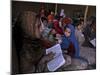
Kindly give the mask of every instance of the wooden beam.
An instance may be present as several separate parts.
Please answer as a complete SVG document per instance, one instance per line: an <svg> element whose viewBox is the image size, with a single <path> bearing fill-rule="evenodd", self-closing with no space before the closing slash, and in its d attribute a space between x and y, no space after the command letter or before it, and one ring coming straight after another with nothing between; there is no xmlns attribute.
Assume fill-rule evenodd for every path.
<svg viewBox="0 0 100 75"><path fill-rule="evenodd" d="M55 15L57 15L57 4L56 2L55 9Z"/></svg>
<svg viewBox="0 0 100 75"><path fill-rule="evenodd" d="M87 18L88 8L90 6L87 5L85 9L84 18L84 28L86 26L86 22Z"/></svg>

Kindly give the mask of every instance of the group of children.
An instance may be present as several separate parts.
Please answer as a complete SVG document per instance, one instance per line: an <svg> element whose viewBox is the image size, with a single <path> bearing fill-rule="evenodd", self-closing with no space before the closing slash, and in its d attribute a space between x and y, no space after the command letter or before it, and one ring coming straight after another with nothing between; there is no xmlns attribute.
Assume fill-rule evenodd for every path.
<svg viewBox="0 0 100 75"><path fill-rule="evenodd" d="M74 25L72 25L72 19L69 17L65 17L65 15L60 15L62 14L58 15L55 15L53 11L51 11L49 15L46 16L45 14L45 10L43 8L40 13L41 19L40 17L41 21L42 26L41 24L42 33L41 31L42 36L41 34L42 38L43 38L51 42L52 43L56 43L54 44L59 43L61 46L62 50L68 49L70 45L72 45L71 48L72 46L74 50L72 51L74 51L72 56L77 57L81 56L78 54L80 53L78 41L75 35L75 30L76 32ZM81 27L79 24L77 27L77 32L78 30L81 34ZM65 9L61 10L61 13L63 10ZM79 40L80 42L80 39Z"/></svg>
<svg viewBox="0 0 100 75"><path fill-rule="evenodd" d="M80 60L80 47L83 43L85 39L85 41L89 40L88 41L93 39L97 37L95 36L96 32L96 25L95 21L92 21L91 24L87 25L84 29L83 26L83 21L80 21L80 20L74 25L73 21L69 16L68 18L64 12L64 9L61 9L61 13L59 15L54 13L53 11L50 11L48 14L46 13L44 8L42 8L39 13L38 15L34 13L31 11L26 11L26 12L21 14L21 17L20 15L17 23L16 21L16 25L15 25L13 34L16 46L17 49L15 50L18 52L19 60L20 64L19 64L21 72L22 73L33 72L48 72L47 65L48 62L53 59L54 55L55 54L51 53L47 55L45 55L46 49L51 47L56 44L60 44L63 54L64 57L66 62L65 63L61 68L65 67L71 64L71 60L75 58L76 59ZM79 62L82 64L84 62L78 61ZM34 71L33 70L34 67Z"/></svg>
<svg viewBox="0 0 100 75"><path fill-rule="evenodd" d="M63 50L63 53L65 53L63 54L66 61L66 64L61 67L63 67L70 64L68 62L70 62L71 65L71 59L75 58L75 59L82 60L82 62L80 62L82 64L85 61L81 59L81 56L80 56L80 48L84 42L85 41L87 40L86 37L89 36L86 33L88 33L88 31L87 32L85 30L87 27L84 27L84 20L82 18L81 19L77 21L76 25L74 25L73 20L70 17L66 17L66 15L65 16L64 9L61 9L61 13L59 15L58 14L54 14L54 12L52 11L48 15L45 15L45 10L43 9L41 10L39 15L40 15L41 23L42 25L41 25L41 29L42 29L41 35L43 39L50 41L51 43L53 43L53 44L58 44L59 42L60 45L62 50ZM43 63L45 67L45 65L49 61L52 60L54 55L53 53L51 53L43 57L42 60L39 60L43 62L40 62L40 65L38 66L39 67L39 70L40 70L41 67L43 68ZM95 37L95 31L96 31L96 28L95 25L94 25L95 23L92 23L92 26L91 26L91 31L89 31L91 33L91 31L94 32L94 37ZM93 33L92 34L89 34L89 35L93 35ZM38 72L42 72L42 71L38 71ZM46 48L49 48L46 46ZM84 31L86 32L84 33ZM92 38L93 36L91 37ZM50 47L50 46L49 46ZM44 64L45 63L45 64ZM41 66L42 65L42 66Z"/></svg>
<svg viewBox="0 0 100 75"><path fill-rule="evenodd" d="M46 16L44 11L46 10L42 9L40 12L39 17L40 15L41 27L40 25L41 33L41 38L46 39L44 40L50 41L50 43L54 45L56 44L60 44L63 54L64 57L66 62L65 63L60 69L62 69L64 67L66 67L71 64L71 57L74 58L80 58L80 54L79 45L78 41L75 35L75 28L73 24L72 23L72 19L69 17L64 16L66 15L55 15L54 12L51 11L49 15ZM44 55L41 59L37 67L37 72L48 72L47 65L46 66L47 62L48 62L53 59L54 55L52 52L47 55ZM47 48L52 47L50 46L48 47L48 44L43 45L46 47L44 48ZM76 27L80 29L78 26ZM62 9L61 13L63 11ZM44 41L43 43L45 43Z"/></svg>

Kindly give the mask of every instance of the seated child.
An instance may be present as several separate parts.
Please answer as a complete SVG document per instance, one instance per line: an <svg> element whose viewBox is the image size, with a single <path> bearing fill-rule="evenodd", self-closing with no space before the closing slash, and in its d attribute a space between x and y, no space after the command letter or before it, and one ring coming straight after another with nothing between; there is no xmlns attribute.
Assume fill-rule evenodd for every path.
<svg viewBox="0 0 100 75"><path fill-rule="evenodd" d="M54 27L57 33L58 34L63 35L63 31L61 27L59 25L59 19L56 15L55 18L53 22L54 23Z"/></svg>
<svg viewBox="0 0 100 75"><path fill-rule="evenodd" d="M47 19L42 18L43 22L42 21L44 28L42 32L42 37L45 39L49 38L48 37L48 35L51 30L52 29L48 28L48 24Z"/></svg>
<svg viewBox="0 0 100 75"><path fill-rule="evenodd" d="M50 11L52 12L49 14L47 18L48 20L48 27L51 28L53 27L53 23L54 17L54 12Z"/></svg>
<svg viewBox="0 0 100 75"><path fill-rule="evenodd" d="M79 56L80 58L80 51L78 42L75 36L75 29L73 25L72 24L72 19L68 17L67 17L63 19L62 22L63 28L62 26L63 31L65 27L69 27L71 30L71 35L69 37L70 40L73 44L75 48L75 53L74 57L78 58Z"/></svg>
<svg viewBox="0 0 100 75"><path fill-rule="evenodd" d="M70 41L68 38L71 34L71 30L70 29L66 27L64 30L64 35L62 37L61 48L63 49L67 49L69 47Z"/></svg>
<svg viewBox="0 0 100 75"><path fill-rule="evenodd" d="M83 34L82 31L82 24L79 22L76 27L75 31L75 35L77 40L79 44L80 47L83 43L85 39Z"/></svg>
<svg viewBox="0 0 100 75"><path fill-rule="evenodd" d="M62 36L62 42L60 42L60 44L62 49L68 49L68 52L64 51L64 50L62 51L63 52L63 55L65 60L65 64L55 71L58 71L61 70L62 72L63 68L64 68L71 64L71 56L70 55L75 55L72 53L73 52L73 50L71 51L72 48L73 48L73 46L68 38L70 36L71 33L71 30L68 28L66 28L64 33L66 35ZM45 55L41 58L40 62L38 63L38 66L37 66L37 72L39 73L39 72L49 72L48 68L47 68L47 63L51 60L53 59L54 55L53 53L50 53L51 54ZM70 48L69 48L70 47ZM69 55L68 55L69 54Z"/></svg>
<svg viewBox="0 0 100 75"><path fill-rule="evenodd" d="M48 35L48 40L52 42L53 44L55 42L55 38L56 32L54 28L52 28Z"/></svg>
<svg viewBox="0 0 100 75"><path fill-rule="evenodd" d="M68 55L73 56L74 56L75 53L74 46L70 40L69 38L71 34L71 29L69 27L65 27L67 28L64 28L64 35L62 37L62 42L60 44L63 51L64 49L64 52L67 52ZM66 49L67 51L65 51Z"/></svg>

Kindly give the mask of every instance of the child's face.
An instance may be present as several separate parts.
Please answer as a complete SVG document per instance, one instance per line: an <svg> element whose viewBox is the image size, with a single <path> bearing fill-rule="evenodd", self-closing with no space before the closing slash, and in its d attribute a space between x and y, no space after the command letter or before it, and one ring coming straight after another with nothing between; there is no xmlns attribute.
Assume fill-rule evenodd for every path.
<svg viewBox="0 0 100 75"><path fill-rule="evenodd" d="M80 30L82 27L82 25L78 25L78 27L76 27Z"/></svg>
<svg viewBox="0 0 100 75"><path fill-rule="evenodd" d="M71 30L68 28L66 28L65 32L65 36L68 37L71 35Z"/></svg>
<svg viewBox="0 0 100 75"><path fill-rule="evenodd" d="M46 27L47 24L47 21L45 20L44 19L43 23Z"/></svg>
<svg viewBox="0 0 100 75"><path fill-rule="evenodd" d="M51 34L56 34L56 33L55 29L52 29Z"/></svg>
<svg viewBox="0 0 100 75"><path fill-rule="evenodd" d="M42 8L41 13L44 13L44 10Z"/></svg>

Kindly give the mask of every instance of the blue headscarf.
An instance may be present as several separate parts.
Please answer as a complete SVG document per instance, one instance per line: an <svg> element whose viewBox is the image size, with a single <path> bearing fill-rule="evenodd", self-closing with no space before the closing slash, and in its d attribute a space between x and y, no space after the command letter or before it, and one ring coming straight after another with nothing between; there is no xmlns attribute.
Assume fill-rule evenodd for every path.
<svg viewBox="0 0 100 75"><path fill-rule="evenodd" d="M80 51L78 42L75 36L75 29L73 25L72 24L68 24L67 26L66 24L66 28L68 26L71 30L71 34L69 38L70 40L73 44L75 48L75 57L79 57L80 55Z"/></svg>
<svg viewBox="0 0 100 75"><path fill-rule="evenodd" d="M69 47L70 43L69 39L64 35L62 37L62 43L60 44L62 49L67 49Z"/></svg>

